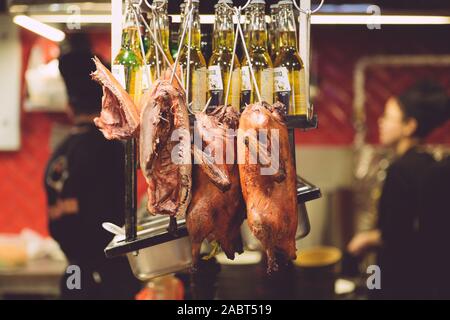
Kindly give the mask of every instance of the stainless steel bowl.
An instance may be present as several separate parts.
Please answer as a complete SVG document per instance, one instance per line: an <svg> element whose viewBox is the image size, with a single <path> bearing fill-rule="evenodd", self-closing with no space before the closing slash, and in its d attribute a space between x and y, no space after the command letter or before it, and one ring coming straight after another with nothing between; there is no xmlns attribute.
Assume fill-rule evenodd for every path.
<svg viewBox="0 0 450 320"><path fill-rule="evenodd" d="M169 223L169 217L165 216L155 216L141 224L137 233L137 239L126 243L124 235L117 235L105 251L107 255L111 257L126 254L130 264L132 271L137 278L143 281L187 269L192 265L191 245L185 225L185 220L181 220L177 221L178 227L177 236L170 234L167 230Z"/></svg>
<svg viewBox="0 0 450 320"><path fill-rule="evenodd" d="M191 245L188 236L167 242L140 250L137 254L128 252L127 257L134 275L141 280L147 280L186 269L190 267L192 262L191 249Z"/></svg>

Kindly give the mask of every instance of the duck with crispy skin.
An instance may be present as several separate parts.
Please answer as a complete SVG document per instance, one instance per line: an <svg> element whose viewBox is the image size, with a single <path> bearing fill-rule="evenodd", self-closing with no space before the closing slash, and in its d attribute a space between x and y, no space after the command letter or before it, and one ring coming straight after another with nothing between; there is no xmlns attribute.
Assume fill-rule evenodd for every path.
<svg viewBox="0 0 450 320"><path fill-rule="evenodd" d="M238 148L239 170L242 191L247 209L247 218L250 229L255 236L262 244L267 254L268 260L268 272L277 271L280 263L285 263L289 259L295 259L296 255L295 237L298 217L297 210L296 174L288 138L288 131L282 115L283 105L279 103L271 106L266 103L257 103L247 106L241 115L238 134ZM259 139L259 133L267 130L267 139ZM254 158L257 150L257 158Z"/></svg>
<svg viewBox="0 0 450 320"><path fill-rule="evenodd" d="M240 232L240 227L244 219L243 203L236 157L235 143L236 139L235 133L238 127L239 115L231 106L220 106L210 113L203 112L196 114L195 130L197 135L201 138L202 144L193 146L194 158L198 164L194 165L193 174L193 197L186 216L186 222L191 242L194 268L198 261L202 242L206 239L211 243L219 245L229 259L234 259L235 252L242 253L243 247Z"/></svg>

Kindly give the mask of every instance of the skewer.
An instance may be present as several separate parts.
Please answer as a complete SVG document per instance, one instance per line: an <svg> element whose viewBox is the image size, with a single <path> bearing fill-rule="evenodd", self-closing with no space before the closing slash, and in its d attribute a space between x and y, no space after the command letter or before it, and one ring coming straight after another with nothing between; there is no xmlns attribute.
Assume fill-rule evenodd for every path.
<svg viewBox="0 0 450 320"><path fill-rule="evenodd" d="M231 85L233 69L234 69L234 64L237 46L238 38L238 29L236 29L234 42L233 49L233 53L230 68L230 72L228 81L227 86L225 98L225 106L227 106L228 102L228 97ZM225 2L224 4L228 7L229 7ZM239 19L238 22L239 23L240 23Z"/></svg>
<svg viewBox="0 0 450 320"><path fill-rule="evenodd" d="M143 44L141 31L139 27L139 20L138 15L136 9L132 6L135 19L137 27L139 37L139 41L141 53L144 65L146 70L147 70L149 79L150 79L151 73L150 75L150 70L151 69L147 68L146 54L145 56L144 44Z"/></svg>
<svg viewBox="0 0 450 320"><path fill-rule="evenodd" d="M241 14L242 8L238 7L240 8L234 8L236 14L238 19L237 27L242 40L243 48L247 58L249 66L249 69L253 82L258 99L259 102L262 102L262 100L260 92L258 87L251 60L245 41L245 39L240 23Z"/></svg>
<svg viewBox="0 0 450 320"><path fill-rule="evenodd" d="M241 6L237 7L231 7L226 3L222 3L227 7L235 12L237 19L237 27L234 48L232 62L230 69L231 70L230 74L230 78L227 87L227 92L225 100L225 106L228 101L228 96L231 80L232 71L234 62L234 57L236 49L237 43L237 34L241 34L242 44L249 65L249 69L255 89L259 102L263 102L261 96L254 73L252 63L246 46L245 39L241 26L240 19L241 21L241 15L242 11L246 9L250 4L252 0L248 0L246 4L242 8Z"/></svg>
<svg viewBox="0 0 450 320"><path fill-rule="evenodd" d="M172 83L174 77L178 80L180 85L183 90L185 90L183 83L174 70L176 70L175 63L173 68L164 51L164 50L157 39L155 35L148 24L145 20L143 16L141 15L140 17L147 30L154 41L154 43L160 51L161 52L164 59L168 65L168 66L172 72L171 83Z"/></svg>
<svg viewBox="0 0 450 320"><path fill-rule="evenodd" d="M190 72L191 54L191 50L192 32L193 14L191 13L188 20L189 25L188 28L188 41L187 56L187 60L186 81L186 101L189 102L189 98L190 80ZM191 9L193 13L194 6L193 8L192 0L188 0L187 7Z"/></svg>
<svg viewBox="0 0 450 320"><path fill-rule="evenodd" d="M193 10L193 6L189 11L187 15L185 17L185 22L183 28L182 36L181 37L179 47L178 45L177 57L174 64L174 68L172 69L172 73L170 81L171 82L173 81L173 77L176 76L176 71L179 61L180 54L186 34L188 20L189 18L188 17L192 15ZM181 81L179 83L183 85Z"/></svg>
<svg viewBox="0 0 450 320"><path fill-rule="evenodd" d="M157 22L156 21L157 17L155 10L152 10L153 29L154 34L157 34L156 29L156 22L157 23L158 23L158 28L159 27L160 27L159 23L159 19L158 18L158 22ZM157 73L158 78L160 78L161 74L159 59L159 54L158 50L155 50L156 57Z"/></svg>

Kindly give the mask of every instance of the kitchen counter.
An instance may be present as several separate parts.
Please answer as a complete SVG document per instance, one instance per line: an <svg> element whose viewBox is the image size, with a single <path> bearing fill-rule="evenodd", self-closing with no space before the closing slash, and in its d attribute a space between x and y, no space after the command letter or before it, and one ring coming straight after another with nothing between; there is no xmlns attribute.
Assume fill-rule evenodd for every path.
<svg viewBox="0 0 450 320"><path fill-rule="evenodd" d="M0 268L0 299L28 298L37 299L54 299L59 297L60 291L60 280L67 267L67 263L64 261L58 261L46 259L41 259L39 260L32 261L21 267L7 268Z"/></svg>

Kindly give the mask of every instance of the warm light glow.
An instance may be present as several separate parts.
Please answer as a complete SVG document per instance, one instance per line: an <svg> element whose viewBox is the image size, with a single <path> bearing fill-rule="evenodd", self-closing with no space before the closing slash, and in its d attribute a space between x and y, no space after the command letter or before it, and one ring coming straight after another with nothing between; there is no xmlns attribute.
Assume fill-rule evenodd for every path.
<svg viewBox="0 0 450 320"><path fill-rule="evenodd" d="M14 17L13 21L18 25L33 32L42 36L52 41L59 42L65 39L65 33L62 31L36 20L24 15L18 15Z"/></svg>
<svg viewBox="0 0 450 320"><path fill-rule="evenodd" d="M95 14L89 15L90 14L72 15L65 15L31 15L31 17L37 20L47 23L71 23L90 24L101 23L106 24L110 24L112 19L111 20L111 15L106 15L108 14L102 15Z"/></svg>

